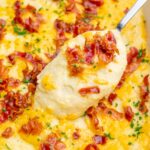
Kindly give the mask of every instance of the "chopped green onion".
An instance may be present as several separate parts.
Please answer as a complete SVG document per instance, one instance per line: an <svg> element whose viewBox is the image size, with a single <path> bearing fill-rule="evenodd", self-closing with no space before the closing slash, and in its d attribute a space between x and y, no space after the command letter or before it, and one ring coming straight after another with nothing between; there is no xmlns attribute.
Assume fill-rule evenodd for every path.
<svg viewBox="0 0 150 150"><path fill-rule="evenodd" d="M25 29L22 29L18 28L15 24L14 28L14 32L19 35L22 36L28 33L27 32Z"/></svg>

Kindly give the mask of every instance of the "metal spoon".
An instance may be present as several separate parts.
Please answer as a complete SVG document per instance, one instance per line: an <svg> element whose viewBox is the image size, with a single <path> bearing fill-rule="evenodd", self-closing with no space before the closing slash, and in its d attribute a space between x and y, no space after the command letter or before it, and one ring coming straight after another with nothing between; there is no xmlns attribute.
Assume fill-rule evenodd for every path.
<svg viewBox="0 0 150 150"><path fill-rule="evenodd" d="M138 10L139 12L140 8L149 0L137 0L137 1L133 6L124 17L117 26L116 28L120 31L124 28L129 21L130 20L131 20L133 16L137 13Z"/></svg>

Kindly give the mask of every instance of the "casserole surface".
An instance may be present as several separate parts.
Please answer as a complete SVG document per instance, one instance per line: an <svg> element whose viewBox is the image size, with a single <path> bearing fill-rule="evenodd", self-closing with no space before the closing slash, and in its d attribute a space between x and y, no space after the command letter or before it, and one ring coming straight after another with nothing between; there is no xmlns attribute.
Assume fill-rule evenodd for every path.
<svg viewBox="0 0 150 150"><path fill-rule="evenodd" d="M65 119L59 119L53 115L48 110L44 112L38 109L33 109L33 99L36 86L36 76L40 73L47 63L51 61L55 57L55 53L64 42L72 38L74 33L66 31L69 25L69 30L73 26L83 27L78 32L84 32L90 29L89 24L93 26L94 31L97 25L99 26L98 30L102 29L106 29L110 30L115 28L120 19L124 16L126 11L134 4L135 0L126 1L105 0L97 9L99 12L91 16L81 16L76 19L77 13L70 10L66 13L65 10L69 2L62 0L58 1L48 0L24 0L20 1L12 0L0 0L0 18L6 22L0 21L0 105L0 150L39 150L44 150L43 146L48 145L48 150L52 145L54 150L80 150L84 149L89 150L88 144L94 149L111 150L150 150L150 103L149 96L143 106L147 110L140 110L142 100L141 95L141 89L144 85L144 88L149 95L149 83L145 85L144 79L147 80L150 73L150 57L147 46L147 31L149 34L149 27L146 31L145 24L145 20L142 11L139 11L135 17L129 22L122 32L128 55L132 48L138 50L138 54L134 58L133 66L138 66L132 73L127 76L121 88L115 90L114 92L117 96L111 105L106 97L103 101L100 106L104 104L108 111L102 111L101 106L91 120L89 111L85 112L81 117L75 120ZM80 1L76 3L78 12L84 13L84 9ZM129 109L129 117L125 117L126 113L125 108L132 109L134 117ZM46 141L49 135L54 137L49 139L55 139L55 144L51 144L51 141ZM99 128L95 128L95 120L98 119ZM65 32L65 36L60 37L61 31ZM19 12L23 20L19 20ZM24 20L31 17L34 20ZM57 28L56 23L60 23ZM89 27L88 29L84 29L84 27ZM91 110L95 111L96 107ZM8 134L5 132L7 128ZM110 77L112 81L114 79Z"/></svg>

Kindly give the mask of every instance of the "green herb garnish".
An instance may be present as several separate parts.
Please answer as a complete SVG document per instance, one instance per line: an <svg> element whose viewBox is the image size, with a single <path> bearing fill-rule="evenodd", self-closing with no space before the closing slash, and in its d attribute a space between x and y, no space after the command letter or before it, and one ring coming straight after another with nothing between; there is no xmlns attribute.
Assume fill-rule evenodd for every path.
<svg viewBox="0 0 150 150"><path fill-rule="evenodd" d="M51 124L47 122L46 125L49 129L52 129Z"/></svg>
<svg viewBox="0 0 150 150"><path fill-rule="evenodd" d="M12 150L6 143L5 145L7 149L8 150Z"/></svg>
<svg viewBox="0 0 150 150"><path fill-rule="evenodd" d="M111 135L110 133L105 133L103 134L111 140L115 140L114 139Z"/></svg>
<svg viewBox="0 0 150 150"><path fill-rule="evenodd" d="M6 108L2 108L2 112L6 112Z"/></svg>
<svg viewBox="0 0 150 150"><path fill-rule="evenodd" d="M137 102L133 102L133 106L136 107L138 107L140 102L138 100Z"/></svg>
<svg viewBox="0 0 150 150"><path fill-rule="evenodd" d="M132 143L130 142L128 142L128 145L132 145Z"/></svg>
<svg viewBox="0 0 150 150"><path fill-rule="evenodd" d="M141 48L138 53L138 56L136 57L141 58L143 54L143 50Z"/></svg>
<svg viewBox="0 0 150 150"><path fill-rule="evenodd" d="M61 134L65 137L63 138L68 139L68 137L65 132L61 132Z"/></svg>
<svg viewBox="0 0 150 150"><path fill-rule="evenodd" d="M134 126L134 125L133 121L131 121L130 126L132 129Z"/></svg>
<svg viewBox="0 0 150 150"><path fill-rule="evenodd" d="M0 79L0 83L4 82L2 81L4 80Z"/></svg>
<svg viewBox="0 0 150 150"><path fill-rule="evenodd" d="M15 25L14 28L14 32L19 35L22 36L26 35L27 33L27 32L25 29L21 29Z"/></svg>
<svg viewBox="0 0 150 150"><path fill-rule="evenodd" d="M27 79L24 79L23 82L25 83L29 83L31 81Z"/></svg>
<svg viewBox="0 0 150 150"><path fill-rule="evenodd" d="M149 60L147 59L142 59L142 62L145 63L149 63Z"/></svg>

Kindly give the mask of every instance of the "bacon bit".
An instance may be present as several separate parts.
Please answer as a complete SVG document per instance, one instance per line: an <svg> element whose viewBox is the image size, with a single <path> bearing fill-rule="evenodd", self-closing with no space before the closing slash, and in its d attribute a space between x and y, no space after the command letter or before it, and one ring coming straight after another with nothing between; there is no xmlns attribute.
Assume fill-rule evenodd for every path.
<svg viewBox="0 0 150 150"><path fill-rule="evenodd" d="M52 150L50 149L57 150L66 150L66 146L63 142L59 140L56 134L53 133L51 134L47 137L46 141L43 142L40 146L40 150Z"/></svg>
<svg viewBox="0 0 150 150"><path fill-rule="evenodd" d="M74 134L72 136L74 137L72 138L76 140L80 138L79 129L76 129L76 131L72 133Z"/></svg>
<svg viewBox="0 0 150 150"><path fill-rule="evenodd" d="M138 53L139 53L137 48L133 47L132 48L131 46L130 51L127 56L127 61L128 63L124 72L124 74L123 74L119 83L117 86L117 88L121 88L126 78L132 74L138 67L140 64L142 60L145 55L145 53L143 50L142 55L141 57L138 57Z"/></svg>
<svg viewBox="0 0 150 150"><path fill-rule="evenodd" d="M66 146L63 142L59 141L57 141L54 147L55 150L66 150Z"/></svg>
<svg viewBox="0 0 150 150"><path fill-rule="evenodd" d="M6 21L2 19L0 19L0 39L1 41L4 36L5 30L4 26L5 28L6 22Z"/></svg>
<svg viewBox="0 0 150 150"><path fill-rule="evenodd" d="M71 33L72 29L70 24L63 22L62 20L56 19L54 25L57 32L56 39L56 47L57 49L64 44L64 43L67 39L65 35L65 33Z"/></svg>
<svg viewBox="0 0 150 150"><path fill-rule="evenodd" d="M19 86L20 84L20 80L12 78L7 78L1 82L0 85L0 91L3 90L8 90L8 88L14 88Z"/></svg>
<svg viewBox="0 0 150 150"><path fill-rule="evenodd" d="M50 63L53 59L55 59L59 53L59 50L57 48L56 51L54 54L45 53L45 55L49 60Z"/></svg>
<svg viewBox="0 0 150 150"><path fill-rule="evenodd" d="M21 129L19 130L23 133L26 134L39 135L41 132L43 128L42 124L38 121L38 117L35 117L31 119L30 118L27 124L22 125Z"/></svg>
<svg viewBox="0 0 150 150"><path fill-rule="evenodd" d="M31 100L29 99L29 95L28 93L23 95L22 96L19 92L15 93L12 91L7 91L7 94L2 101L1 106L5 111L1 111L0 118L0 123L4 122L9 119L12 119L13 120L17 118L18 116L19 115L23 113L24 109L31 105Z"/></svg>
<svg viewBox="0 0 150 150"><path fill-rule="evenodd" d="M28 91L32 93L33 95L35 93L36 87L33 83L29 83L28 86Z"/></svg>
<svg viewBox="0 0 150 150"><path fill-rule="evenodd" d="M85 148L84 150L99 150L98 146L95 144L88 144Z"/></svg>
<svg viewBox="0 0 150 150"><path fill-rule="evenodd" d="M21 7L21 2L18 0L17 0L14 5L15 15L14 22L19 24L21 25L27 30L32 33L35 32L37 32L42 22L43 24L44 20L44 19L42 15L35 10L37 9L32 6L28 5L24 8ZM26 13L28 12L32 15L32 19L31 17L23 19L23 15Z"/></svg>
<svg viewBox="0 0 150 150"><path fill-rule="evenodd" d="M96 15L97 13L97 9L104 4L104 0L84 0L83 3L83 4L85 11L86 14L92 14Z"/></svg>
<svg viewBox="0 0 150 150"><path fill-rule="evenodd" d="M91 122L93 126L96 130L100 129L103 130L103 128L99 126L99 121L97 117L97 113L96 108L92 107L90 107L86 112L91 121Z"/></svg>
<svg viewBox="0 0 150 150"><path fill-rule="evenodd" d="M0 59L0 79L2 79L2 80L8 77L8 70L3 64L3 60Z"/></svg>
<svg viewBox="0 0 150 150"><path fill-rule="evenodd" d="M102 37L98 36L95 36L95 38L96 50L99 57L99 60L106 64L110 63L113 59L114 58L114 54L115 52L119 53L116 45L116 40L112 32L110 30L107 34Z"/></svg>
<svg viewBox="0 0 150 150"><path fill-rule="evenodd" d="M68 64L68 68L71 76L76 76L82 73L83 71L83 67L81 67L81 62L80 61L82 58L82 56L79 52L78 47L74 48L75 49L68 48L66 52L66 56Z"/></svg>
<svg viewBox="0 0 150 150"><path fill-rule="evenodd" d="M144 113L148 112L148 109L145 103L149 100L150 96L149 87L150 83L149 82L149 75L146 75L143 80L143 84L144 85L140 86L140 96L141 100L140 104L139 109L142 113Z"/></svg>
<svg viewBox="0 0 150 150"><path fill-rule="evenodd" d="M100 92L100 91L99 87L95 86L91 87L81 88L79 91L79 93L82 95L80 96L84 96L88 94L99 94Z"/></svg>
<svg viewBox="0 0 150 150"><path fill-rule="evenodd" d="M117 95L116 93L111 93L108 98L108 102L112 105L113 101L116 99Z"/></svg>
<svg viewBox="0 0 150 150"><path fill-rule="evenodd" d="M125 14L127 14L129 10L128 6L124 11Z"/></svg>
<svg viewBox="0 0 150 150"><path fill-rule="evenodd" d="M123 118L123 114L117 111L112 108L108 108L103 102L99 102L98 107L97 106L98 111L99 111L111 117L112 119L119 120Z"/></svg>
<svg viewBox="0 0 150 150"><path fill-rule="evenodd" d="M143 86L141 86L141 94L140 92L141 99L143 99L148 100L149 92L148 87L149 89L148 85L149 87L149 75L146 75L143 80Z"/></svg>
<svg viewBox="0 0 150 150"><path fill-rule="evenodd" d="M87 31L95 30L96 28L92 25L88 23L83 21L83 20L77 18L77 19L74 25L73 26L73 35L74 37Z"/></svg>
<svg viewBox="0 0 150 150"><path fill-rule="evenodd" d="M93 138L93 140L95 144L99 144L103 145L106 144L107 138L104 136L99 135L95 135Z"/></svg>
<svg viewBox="0 0 150 150"><path fill-rule="evenodd" d="M129 106L128 106L124 108L125 116L125 117L129 122L133 119L134 115L134 112L133 112L131 107Z"/></svg>
<svg viewBox="0 0 150 150"><path fill-rule="evenodd" d="M76 3L79 3L74 0L68 0L68 5L66 7L66 13L71 13L69 12L74 13L77 15L80 15L79 11L76 5L78 4Z"/></svg>
<svg viewBox="0 0 150 150"><path fill-rule="evenodd" d="M25 61L29 62L33 65L33 69L31 70L30 71L28 67L24 70L23 71L23 72L25 79L30 80L30 82L36 85L37 77L38 74L43 70L46 65L46 63L41 59L37 56L33 57L31 54L24 52L16 52L8 56L9 61L13 64L15 63L15 59L19 57L20 58L24 60Z"/></svg>
<svg viewBox="0 0 150 150"><path fill-rule="evenodd" d="M66 38L65 33L68 33L73 34L74 37L78 35L87 31L93 30L97 28L94 28L94 26L84 22L83 20L77 18L75 24L69 24L64 22L64 21L56 19L55 22L55 24L54 25L57 32L56 41L56 47L58 50L60 46L62 46L67 39L67 36Z"/></svg>
<svg viewBox="0 0 150 150"><path fill-rule="evenodd" d="M95 54L95 44L91 43L93 44L87 45L86 44L84 49L85 55L85 62L88 64L92 64L93 62L93 61Z"/></svg>
<svg viewBox="0 0 150 150"><path fill-rule="evenodd" d="M12 136L13 132L11 127L9 127L5 129L1 136L5 138L10 138Z"/></svg>

